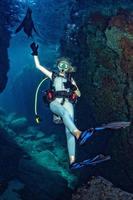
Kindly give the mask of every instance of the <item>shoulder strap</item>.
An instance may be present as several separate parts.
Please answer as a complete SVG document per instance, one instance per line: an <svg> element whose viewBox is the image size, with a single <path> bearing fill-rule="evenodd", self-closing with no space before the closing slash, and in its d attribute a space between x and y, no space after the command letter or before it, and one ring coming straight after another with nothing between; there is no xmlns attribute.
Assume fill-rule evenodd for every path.
<svg viewBox="0 0 133 200"><path fill-rule="evenodd" d="M53 90L54 90L53 83L55 78L59 76L59 74L58 73L53 71L52 74L52 79L50 81L50 89Z"/></svg>
<svg viewBox="0 0 133 200"><path fill-rule="evenodd" d="M58 73L53 71L52 74L52 81L54 81L54 79L58 76L60 75Z"/></svg>
<svg viewBox="0 0 133 200"><path fill-rule="evenodd" d="M67 81L70 81L71 83L72 79L72 75L73 74L69 73L67 75Z"/></svg>

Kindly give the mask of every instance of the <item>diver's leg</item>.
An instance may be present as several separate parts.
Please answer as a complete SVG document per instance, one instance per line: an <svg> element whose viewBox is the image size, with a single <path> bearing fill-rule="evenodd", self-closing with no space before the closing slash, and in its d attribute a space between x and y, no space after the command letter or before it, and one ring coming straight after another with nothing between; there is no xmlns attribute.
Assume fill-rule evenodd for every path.
<svg viewBox="0 0 133 200"><path fill-rule="evenodd" d="M61 105L57 100L54 100L54 101L50 103L50 108L52 112L60 116L61 117L62 117L65 127L68 128L71 133L78 139L80 135L81 131L76 127L71 116L69 112L64 106L65 105ZM70 108L71 106L69 105L69 109L72 109Z"/></svg>
<svg viewBox="0 0 133 200"><path fill-rule="evenodd" d="M75 161L75 149L76 145L75 142L75 138L69 130L69 129L66 128L67 145L68 149L70 164L74 163ZM73 106L69 101L65 101L64 105L63 106L68 112L71 117L71 118L74 123L74 110Z"/></svg>
<svg viewBox="0 0 133 200"><path fill-rule="evenodd" d="M74 120L74 108L72 103L71 103L67 100L66 100L63 106L68 112L71 118L71 119L75 125ZM71 133L76 136L76 138L77 140L80 136L81 135L81 131L78 129L76 129Z"/></svg>
<svg viewBox="0 0 133 200"><path fill-rule="evenodd" d="M75 138L66 127L66 133L67 141L67 145L69 157L70 164L74 163L75 161L75 146L76 146L75 142Z"/></svg>

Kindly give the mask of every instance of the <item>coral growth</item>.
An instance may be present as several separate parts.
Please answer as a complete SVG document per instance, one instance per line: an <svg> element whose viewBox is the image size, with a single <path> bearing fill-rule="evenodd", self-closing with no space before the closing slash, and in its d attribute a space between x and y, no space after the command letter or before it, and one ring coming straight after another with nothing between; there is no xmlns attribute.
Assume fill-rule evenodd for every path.
<svg viewBox="0 0 133 200"><path fill-rule="evenodd" d="M121 61L121 66L124 72L129 74L130 78L131 76L133 80L133 40L131 40L125 37L123 37L122 39L121 37L120 45L122 50Z"/></svg>
<svg viewBox="0 0 133 200"><path fill-rule="evenodd" d="M104 89L104 87L109 89L113 89L112 90L116 88L117 86L116 80L112 78L112 77L108 75L109 76L104 76L102 79L102 86Z"/></svg>
<svg viewBox="0 0 133 200"><path fill-rule="evenodd" d="M118 15L113 17L112 17L110 21L109 22L108 26L111 27L115 26L115 27L125 31L127 26L127 20L126 16L122 15Z"/></svg>
<svg viewBox="0 0 133 200"><path fill-rule="evenodd" d="M102 31L104 31L106 28L108 24L108 16L103 15L102 12L98 11L94 13L91 13L89 20L90 22Z"/></svg>
<svg viewBox="0 0 133 200"><path fill-rule="evenodd" d="M133 36L133 31L132 33L133 25L133 21L132 14L129 12L128 12L125 14L117 15L111 18L109 22L108 27L105 33L106 33L107 41L108 46L110 47L118 53L121 52L121 48L123 48L123 45L125 46L125 42L126 44L128 39L130 44L131 42L132 44ZM124 44L121 44L121 42L124 43ZM118 46L117 47L117 48L114 47Z"/></svg>
<svg viewBox="0 0 133 200"><path fill-rule="evenodd" d="M132 12L131 14L128 10L126 11L125 9L125 12L119 12L118 15L115 16L111 18L111 20L109 22L108 26L110 27L114 27L118 28L122 31L127 32L130 34L133 34L133 21Z"/></svg>

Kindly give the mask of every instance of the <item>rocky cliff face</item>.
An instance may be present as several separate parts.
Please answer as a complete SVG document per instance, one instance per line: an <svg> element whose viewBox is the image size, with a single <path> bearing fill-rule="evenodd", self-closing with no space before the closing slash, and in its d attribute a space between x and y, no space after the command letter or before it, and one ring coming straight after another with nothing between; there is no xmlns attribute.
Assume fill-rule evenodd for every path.
<svg viewBox="0 0 133 200"><path fill-rule="evenodd" d="M12 0L6 0L8 1L1 0L0 3L0 39L0 92L1 92L5 89L7 82L8 78L7 75L9 68L8 50L9 46L10 39L11 33L12 32L11 29L14 24L18 19L18 16L17 16L19 8L18 5L18 3Z"/></svg>
<svg viewBox="0 0 133 200"><path fill-rule="evenodd" d="M77 112L79 126L82 128L88 127L112 121L125 120L125 121L132 120L133 114L133 94L132 90L133 86L132 79L133 81L133 73L132 69L133 63L133 13L128 9L119 8L114 6L113 10L115 10L114 14L107 13L104 7L102 11L97 9L98 11L94 12L90 12L85 9L80 11L81 3L79 2L72 12L71 19L71 24L67 25L66 34L61 42L61 50L63 55L71 58L77 67L77 75L78 84L82 92L82 96L77 107L78 111ZM133 186L133 170L132 172L133 164L132 160L133 152L133 131L131 127L125 131L119 131L118 133L107 139L104 134L101 138L101 142L105 141L106 144L101 143L101 148L99 148L100 140L96 143L94 141L85 149L89 149L89 153L96 152L96 148L112 155L112 163L108 166L99 169L100 172L120 186L130 191L133 191L132 184ZM108 132L108 136L112 134L112 132ZM104 149L103 145L106 146L106 150ZM96 141L99 140L96 136Z"/></svg>
<svg viewBox="0 0 133 200"><path fill-rule="evenodd" d="M6 7L6 3L3 2L5 1L1 1L0 4L0 10L3 12L0 12L0 20L1 18L0 25L0 47L1 45L0 52L0 72L1 70L0 77L0 91L1 93L4 89L6 85L7 81L7 73L9 69L8 53L7 50L9 46L10 34L10 33L7 29L6 25L8 24L8 17L7 12L9 12L9 8L8 4Z"/></svg>

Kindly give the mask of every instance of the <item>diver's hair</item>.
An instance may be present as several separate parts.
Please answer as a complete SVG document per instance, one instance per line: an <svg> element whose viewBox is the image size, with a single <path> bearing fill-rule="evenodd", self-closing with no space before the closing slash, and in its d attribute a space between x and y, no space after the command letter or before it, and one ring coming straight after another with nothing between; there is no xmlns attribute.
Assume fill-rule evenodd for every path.
<svg viewBox="0 0 133 200"><path fill-rule="evenodd" d="M76 67L72 66L72 62L71 62L70 58L66 57L61 57L57 59L55 65L58 66L58 65L61 61L65 61L69 64L69 68L66 73L69 73L76 72Z"/></svg>

